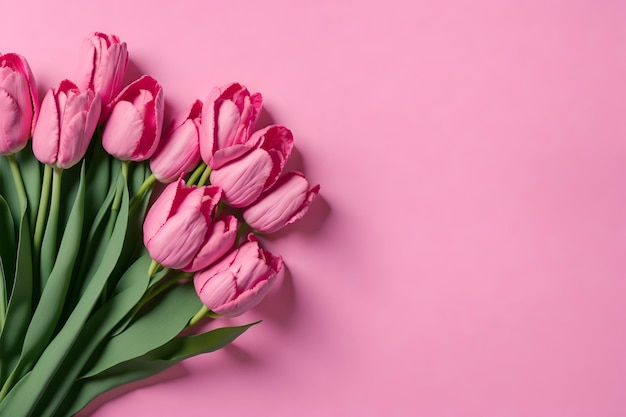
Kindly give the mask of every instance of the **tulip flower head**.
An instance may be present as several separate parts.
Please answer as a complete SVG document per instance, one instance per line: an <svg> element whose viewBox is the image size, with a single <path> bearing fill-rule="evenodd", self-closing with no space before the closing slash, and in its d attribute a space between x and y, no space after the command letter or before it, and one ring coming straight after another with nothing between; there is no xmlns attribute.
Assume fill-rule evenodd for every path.
<svg viewBox="0 0 626 417"><path fill-rule="evenodd" d="M237 83L233 83L220 88L212 89L204 105L202 117L203 122L201 134L200 150L202 158L206 164L214 169L219 168L224 164L243 155L255 147L255 143L249 139L249 135L262 106L262 96L258 93L250 94L247 88Z"/></svg>
<svg viewBox="0 0 626 417"><path fill-rule="evenodd" d="M117 36L96 32L88 36L83 43L83 52L81 55L81 60L77 74L76 83L81 90L91 89L100 94L103 107L109 104L112 99L116 97L122 87L124 77L128 63L128 57L127 46L125 42L121 42Z"/></svg>
<svg viewBox="0 0 626 417"><path fill-rule="evenodd" d="M248 241L225 257L217 263L206 270L196 273L194 277L194 286L201 300L209 309L218 314L231 317L240 315L260 302L269 290L277 274L282 269L282 258L260 248L254 235L249 235Z"/></svg>
<svg viewBox="0 0 626 417"><path fill-rule="evenodd" d="M160 182L167 183L174 181L182 174L197 166L200 161L199 139L200 119L202 108L202 101L196 100L188 110L170 124L164 134L155 153L150 160L150 167L152 172Z"/></svg>
<svg viewBox="0 0 626 417"><path fill-rule="evenodd" d="M272 188L263 194L259 200L252 205L246 208L243 212L243 217L247 224L255 230L259 232L270 233L277 231L283 227L294 222L302 217L308 210L310 204L314 197L319 193L320 188L319 184L311 188L303 174L296 172L290 172L281 177Z"/></svg>
<svg viewBox="0 0 626 417"><path fill-rule="evenodd" d="M220 186L224 193L223 199L232 207L245 207L255 202L263 192L274 184L284 168L285 163L293 148L293 135L285 126L272 125L256 132L250 137L258 146L237 159L231 161L212 171L211 178L211 183Z"/></svg>
<svg viewBox="0 0 626 417"><path fill-rule="evenodd" d="M233 247L237 231L237 220L233 215L214 221L215 208L221 196L221 190L214 186L192 187L185 186L184 181L180 179L166 187L150 209L145 219L143 227L145 245L152 258L165 267L193 272L204 268L221 257Z"/></svg>
<svg viewBox="0 0 626 417"><path fill-rule="evenodd" d="M39 101L34 77L26 60L20 55L9 53L0 55L0 155L9 155L19 151L25 147L31 135L39 109Z"/></svg>
<svg viewBox="0 0 626 417"><path fill-rule="evenodd" d="M151 157L156 150L160 139L163 121L164 100L162 87L156 80L149 76L144 76L129 85L112 101L107 109L109 115L103 132L102 143L106 151L120 160L142 161Z"/></svg>
<svg viewBox="0 0 626 417"><path fill-rule="evenodd" d="M99 95L91 90L82 91L72 82L68 80L63 80L58 88L49 90L43 100L40 113L33 134L33 152L36 158L43 163L65 169L70 168L83 158L87 150L96 127L100 113L101 107Z"/></svg>

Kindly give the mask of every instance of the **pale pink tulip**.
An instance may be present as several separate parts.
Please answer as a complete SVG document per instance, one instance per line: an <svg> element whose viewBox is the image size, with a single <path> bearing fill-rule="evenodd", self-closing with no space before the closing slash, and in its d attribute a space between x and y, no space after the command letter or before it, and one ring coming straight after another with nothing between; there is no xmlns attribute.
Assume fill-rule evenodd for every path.
<svg viewBox="0 0 626 417"><path fill-rule="evenodd" d="M152 172L160 182L167 183L171 182L179 178L181 174L187 172L197 166L200 161L199 138L200 119L202 107L202 101L196 100L191 107L169 125L163 136L155 153L150 160L150 167Z"/></svg>
<svg viewBox="0 0 626 417"><path fill-rule="evenodd" d="M290 154L293 147L293 135L286 127L276 125L267 127L254 133L251 138L258 146L237 159L229 162L217 169L213 170L210 179L212 184L220 186L224 193L223 198L230 205L234 207L245 207L255 202L262 193L273 185L284 168L285 162Z"/></svg>
<svg viewBox="0 0 626 417"><path fill-rule="evenodd" d="M121 160L141 161L150 158L155 152L159 142L162 129L164 104L162 87L156 80L149 76L143 76L126 87L110 104L108 108L110 112L104 128L102 140L103 146L108 153Z"/></svg>
<svg viewBox="0 0 626 417"><path fill-rule="evenodd" d="M260 302L269 290L277 274L282 269L282 258L260 248L254 235L250 235L248 241L225 257L216 264L205 270L195 274L194 281L195 288L202 302L213 312L222 315L232 317L240 315Z"/></svg>
<svg viewBox="0 0 626 417"><path fill-rule="evenodd" d="M34 77L26 59L17 54L9 53L0 56L0 155L7 155L16 153L25 147L31 135L39 109L39 101Z"/></svg>
<svg viewBox="0 0 626 417"><path fill-rule="evenodd" d="M91 34L83 41L81 59L77 72L76 83L81 90L91 89L100 94L103 107L107 105L121 90L125 73L128 65L128 55L126 43L120 41L118 37L114 35L109 35L102 33L96 32Z"/></svg>
<svg viewBox="0 0 626 417"><path fill-rule="evenodd" d="M100 115L101 107L99 95L91 90L82 91L72 82L68 80L63 80L57 89L50 89L44 98L41 109L33 134L33 152L36 158L43 163L65 169L73 166L83 158L88 148Z"/></svg>
<svg viewBox="0 0 626 417"><path fill-rule="evenodd" d="M193 272L204 268L221 257L231 249L235 241L237 230L237 221L233 215L218 221L213 221L214 212L221 195L221 190L214 186L205 187L185 186L184 181L180 179L166 187L150 209L143 224L144 243L152 258L165 267Z"/></svg>
<svg viewBox="0 0 626 417"><path fill-rule="evenodd" d="M266 233L272 233L287 225L292 223L299 219L306 213L313 198L318 194L320 188L319 184L309 189L309 183L306 179L303 174L296 172L290 172L279 178L275 185L261 196L259 200L249 207L244 210L243 217L247 224L256 231Z"/></svg>
<svg viewBox="0 0 626 417"><path fill-rule="evenodd" d="M262 106L262 96L258 93L250 94L245 87L237 83L233 83L220 88L213 88L205 102L202 117L202 125L200 147L202 159L213 169L219 168L224 164L243 155L256 146L254 142L250 140L249 135Z"/></svg>

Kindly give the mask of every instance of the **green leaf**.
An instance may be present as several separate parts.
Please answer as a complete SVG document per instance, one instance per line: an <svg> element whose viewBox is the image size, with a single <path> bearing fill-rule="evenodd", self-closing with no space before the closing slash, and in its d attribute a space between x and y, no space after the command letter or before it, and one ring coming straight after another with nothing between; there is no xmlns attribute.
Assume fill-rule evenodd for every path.
<svg viewBox="0 0 626 417"><path fill-rule="evenodd" d="M71 289L72 293L70 301L74 302L84 291L89 282L86 278L93 276L101 261L105 253L109 239L108 235L104 232L110 227L104 220L107 216L111 224L110 229L113 230L115 219L111 214L111 205L115 196L116 189L121 180L121 172L118 176L118 180L111 183L108 193L93 221L85 245L85 250L82 255L82 262L79 270L78 279L75 286Z"/></svg>
<svg viewBox="0 0 626 417"><path fill-rule="evenodd" d="M15 258L17 250L15 239L14 221L11 214L9 207L5 199L0 194L0 230L2 230L2 237L0 240L0 273L2 276L2 280L0 283L0 333L3 326L8 300L8 294L10 294L13 284L13 279L15 271Z"/></svg>
<svg viewBox="0 0 626 417"><path fill-rule="evenodd" d="M219 328L199 335L175 338L164 346L138 358L122 363L95 376L77 381L56 416L72 416L89 403L96 396L109 390L128 383L155 375L163 371L187 358L200 354L216 351L230 343L257 322L243 326Z"/></svg>
<svg viewBox="0 0 626 417"><path fill-rule="evenodd" d="M141 258L132 265L120 280L110 300L95 312L85 325L74 345L56 374L34 413L38 417L53 416L55 411L79 376L81 371L93 353L116 325L123 319L142 297L147 288L149 280L147 272L151 259L147 256Z"/></svg>
<svg viewBox="0 0 626 417"><path fill-rule="evenodd" d="M0 336L0 381L3 385L12 371L18 359L26 331L31 320L32 306L33 280L31 241L29 222L25 211L20 223L16 265L14 282L7 309L5 323Z"/></svg>
<svg viewBox="0 0 626 417"><path fill-rule="evenodd" d="M0 156L0 195L2 195L6 201L14 218L14 229L19 229L22 211L19 205L19 199L13 180L13 178L7 158Z"/></svg>
<svg viewBox="0 0 626 417"><path fill-rule="evenodd" d="M202 305L192 285L185 284L177 286L164 294L148 311L140 316L123 332L108 341L96 363L85 373L84 377L92 376L118 364L143 355L163 345L178 335L186 326L189 321Z"/></svg>
<svg viewBox="0 0 626 417"><path fill-rule="evenodd" d="M67 292L69 287L76 258L80 249L85 198L85 170L83 164L79 188L73 206L69 220L64 232L54 266L42 294L25 337L21 357L19 361L17 374L18 378L30 370L51 339L64 305Z"/></svg>
<svg viewBox="0 0 626 417"><path fill-rule="evenodd" d="M104 204L108 196L107 192L112 188L115 190L116 181L110 181L110 159L107 153L105 152L99 139L99 134L96 132L92 141L92 152L88 160L87 181L88 186L87 190L86 205L85 209L86 213L86 218L90 221L95 218L100 209Z"/></svg>
<svg viewBox="0 0 626 417"><path fill-rule="evenodd" d="M120 255L127 226L129 197L123 178L119 178L123 185L123 195L119 215L105 254L99 267L80 300L64 325L42 354L31 372L23 377L8 394L0 404L0 414L13 417L28 417L41 400L45 390L49 385L76 340L87 320L110 276Z"/></svg>
<svg viewBox="0 0 626 417"><path fill-rule="evenodd" d="M33 228L35 226L36 218L41 192L41 175L42 166L38 160L34 157L32 150L31 142L29 141L27 146L23 150L16 154L16 158L19 164L27 196L30 216L30 224Z"/></svg>

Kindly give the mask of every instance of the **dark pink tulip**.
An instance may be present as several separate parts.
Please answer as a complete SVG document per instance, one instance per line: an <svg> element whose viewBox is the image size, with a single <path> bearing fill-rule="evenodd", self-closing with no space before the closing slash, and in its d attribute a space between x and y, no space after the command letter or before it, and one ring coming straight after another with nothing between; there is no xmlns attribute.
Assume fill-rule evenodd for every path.
<svg viewBox="0 0 626 417"><path fill-rule="evenodd" d="M320 188L319 184L309 189L309 183L301 173L295 172L290 172L281 177L272 188L263 194L259 200L249 207L244 210L243 217L247 224L255 230L264 233L271 233L276 231L287 225L292 223L299 219L306 213L313 198L318 194Z"/></svg>
<svg viewBox="0 0 626 417"><path fill-rule="evenodd" d="M31 135L39 110L39 101L34 77L28 63L22 56L12 53L0 55L0 155L7 155L16 153L25 147Z"/></svg>
<svg viewBox="0 0 626 417"><path fill-rule="evenodd" d="M213 88L205 102L203 110L200 148L202 158L208 165L214 169L221 167L222 165L239 157L251 150L256 144L248 137L262 106L262 96L258 93L250 94L245 87L237 83L233 83L220 88Z"/></svg>
<svg viewBox="0 0 626 417"><path fill-rule="evenodd" d="M109 114L103 133L102 142L103 146L108 153L121 160L141 161L150 158L155 152L159 142L162 129L164 104L162 87L156 80L149 76L143 76L127 86L110 104L107 110Z"/></svg>
<svg viewBox="0 0 626 417"><path fill-rule="evenodd" d="M65 169L73 166L83 158L87 150L96 127L100 113L101 108L99 95L91 90L81 91L75 84L68 80L63 80L57 89L50 89L44 98L41 109L33 134L33 152L36 158L43 163Z"/></svg>
<svg viewBox="0 0 626 417"><path fill-rule="evenodd" d="M282 269L282 258L260 248L254 235L250 235L248 242L236 249L217 263L206 270L196 273L194 279L195 288L202 302L212 311L218 314L232 317L240 315L260 302L269 290L277 274Z"/></svg>
<svg viewBox="0 0 626 417"><path fill-rule="evenodd" d="M223 198L228 204L234 207L245 207L255 202L262 193L273 185L284 168L285 163L293 148L293 136L289 129L282 126L273 125L256 132L250 137L258 146L237 159L229 162L218 168L213 170L210 178L212 184L220 186L224 193Z"/></svg>
<svg viewBox="0 0 626 417"><path fill-rule="evenodd" d="M193 272L204 268L221 257L231 249L235 241L237 230L237 221L233 215L213 222L214 210L221 196L221 190L214 186L207 187L185 186L184 181L180 179L166 187L150 209L143 224L144 243L152 258L165 267Z"/></svg>
<svg viewBox="0 0 626 417"><path fill-rule="evenodd" d="M81 90L91 89L100 94L103 106L106 106L121 90L125 73L128 65L128 55L126 43L120 41L118 37L114 35L108 35L103 33L95 32L88 36L84 41L82 47L81 61L77 72L76 83Z"/></svg>
<svg viewBox="0 0 626 417"><path fill-rule="evenodd" d="M150 167L152 172L160 182L167 183L171 182L179 178L181 174L187 172L197 166L200 161L199 139L200 119L202 107L202 101L196 100L191 107L169 125L163 136L155 153L150 160Z"/></svg>

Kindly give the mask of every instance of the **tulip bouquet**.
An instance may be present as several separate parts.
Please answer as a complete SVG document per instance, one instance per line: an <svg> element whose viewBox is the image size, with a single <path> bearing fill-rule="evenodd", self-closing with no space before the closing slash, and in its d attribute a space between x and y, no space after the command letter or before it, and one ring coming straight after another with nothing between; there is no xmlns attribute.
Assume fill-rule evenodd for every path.
<svg viewBox="0 0 626 417"><path fill-rule="evenodd" d="M283 126L274 125L253 131L263 98L237 83L213 89L204 102L198 100L163 130L164 96L159 82L146 75L123 87L128 58L127 46L115 36L95 32L85 40L81 66L73 81L63 80L39 101L34 77L25 58L12 52L0 56L0 416L72 416L97 395L118 386L158 373L186 358L222 348L253 325L217 328L204 332L195 325L204 317L237 316L260 302L282 267L282 258L262 249L258 235L272 233L302 217L319 189L297 172L282 173L293 146L293 134ZM162 183L161 192L151 195L156 183Z"/></svg>

